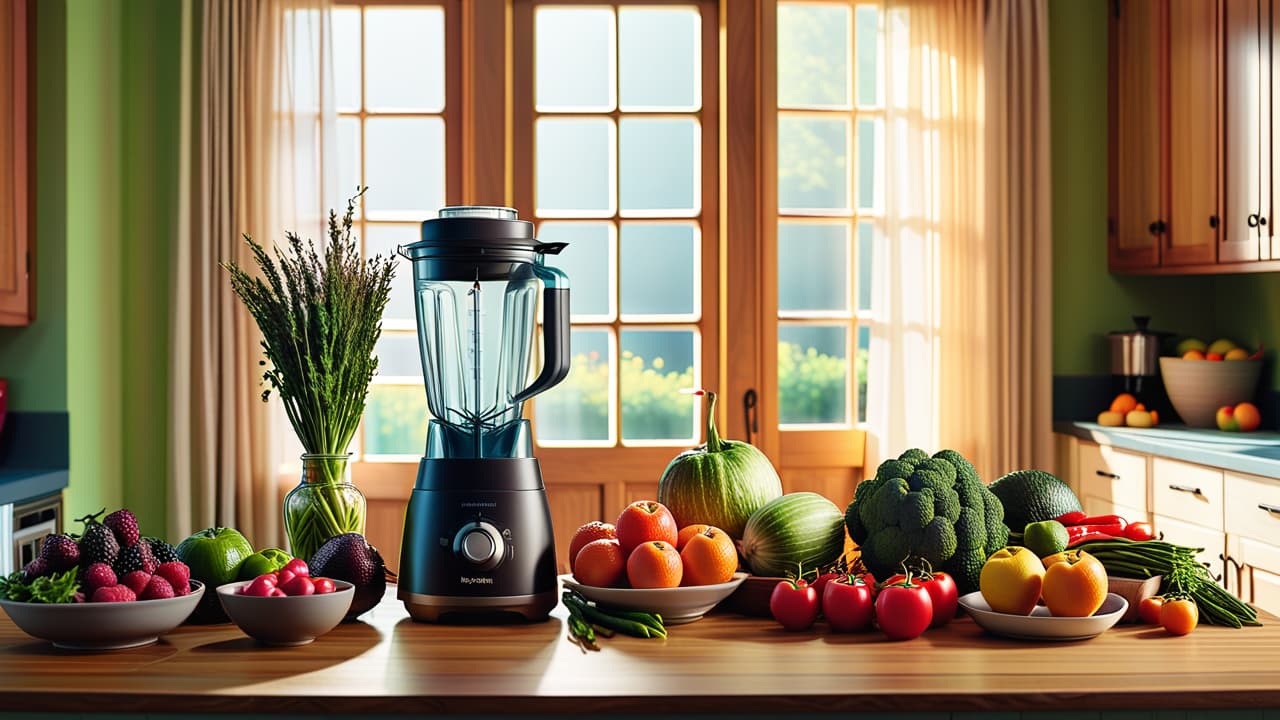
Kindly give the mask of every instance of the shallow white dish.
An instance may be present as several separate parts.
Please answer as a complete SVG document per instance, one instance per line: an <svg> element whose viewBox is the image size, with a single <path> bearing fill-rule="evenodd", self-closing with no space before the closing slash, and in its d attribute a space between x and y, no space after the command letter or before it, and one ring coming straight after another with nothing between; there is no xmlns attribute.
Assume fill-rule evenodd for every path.
<svg viewBox="0 0 1280 720"><path fill-rule="evenodd" d="M696 621L730 595L748 577L746 572L736 572L730 581L718 584L656 589L611 588L583 585L568 574L559 576L565 586L574 590L603 607L656 613L662 616L664 625L674 625Z"/></svg>
<svg viewBox="0 0 1280 720"><path fill-rule="evenodd" d="M189 595L165 599L128 602L51 604L15 602L0 599L0 605L18 627L28 634L51 642L57 647L80 650L111 650L138 647L156 642L159 637L180 625L194 610L204 593L204 584L193 580Z"/></svg>
<svg viewBox="0 0 1280 720"><path fill-rule="evenodd" d="M1115 625L1125 613L1128 603L1121 595L1109 592L1102 605L1094 615L1086 617L1053 617L1045 606L1036 606L1031 615L1023 616L992 611L979 590L959 597L959 604L981 627L994 634L1017 639L1059 641L1080 640L1095 637Z"/></svg>

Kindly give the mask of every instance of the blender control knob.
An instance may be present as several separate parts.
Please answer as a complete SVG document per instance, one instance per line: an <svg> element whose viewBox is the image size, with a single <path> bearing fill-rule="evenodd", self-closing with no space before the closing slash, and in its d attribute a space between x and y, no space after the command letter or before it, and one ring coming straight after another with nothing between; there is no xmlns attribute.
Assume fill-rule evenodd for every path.
<svg viewBox="0 0 1280 720"><path fill-rule="evenodd" d="M503 559L505 547L501 532L493 525L484 521L476 521L464 525L454 537L453 550L456 556L480 570L488 570L497 566Z"/></svg>

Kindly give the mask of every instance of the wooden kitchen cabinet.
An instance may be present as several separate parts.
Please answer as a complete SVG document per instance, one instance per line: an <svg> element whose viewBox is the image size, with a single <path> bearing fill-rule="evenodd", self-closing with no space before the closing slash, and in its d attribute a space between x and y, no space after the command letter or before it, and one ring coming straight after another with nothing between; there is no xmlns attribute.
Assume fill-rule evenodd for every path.
<svg viewBox="0 0 1280 720"><path fill-rule="evenodd" d="M1161 123L1163 61L1162 52L1163 3L1156 0L1128 0L1113 23L1110 41L1114 69L1109 88L1113 113L1111 117L1113 143L1110 158L1113 182L1111 188L1111 219L1109 223L1109 262L1113 269L1157 266L1160 260L1159 231L1161 216L1161 180L1164 176Z"/></svg>
<svg viewBox="0 0 1280 720"><path fill-rule="evenodd" d="M28 325L34 317L34 285L32 277L31 244L32 226L31 177L29 150L34 147L31 114L34 103L29 102L31 69L28 41L31 36L29 20L34 16L34 8L25 0L0 4L0 177L6 178L6 183L0 183L0 325Z"/></svg>
<svg viewBox="0 0 1280 720"><path fill-rule="evenodd" d="M1269 5L1252 0L1222 0L1223 32L1223 88L1222 101L1224 119L1222 181L1224 209L1218 258L1222 262L1249 262L1269 258L1269 245L1264 254L1261 232L1269 221L1261 211L1270 173L1269 131L1270 103L1269 67L1263 61L1270 49Z"/></svg>
<svg viewBox="0 0 1280 720"><path fill-rule="evenodd" d="M1077 445L1076 478L1073 483L1085 512L1090 515L1120 514L1131 522L1149 520L1148 483L1148 460L1146 456L1090 442L1082 442Z"/></svg>
<svg viewBox="0 0 1280 720"><path fill-rule="evenodd" d="M1224 520L1228 532L1225 560L1227 587L1242 599L1270 612L1280 611L1280 481L1232 473L1226 473L1224 483Z"/></svg>
<svg viewBox="0 0 1280 720"><path fill-rule="evenodd" d="M1165 178L1169 185L1168 200L1160 217L1168 217L1167 226L1161 234L1161 264L1165 266L1189 265L1214 262L1219 238L1219 220L1217 179L1219 129L1217 107L1218 65L1215 61L1218 21L1215 3L1205 0L1171 0L1168 4L1168 111L1163 115L1167 122L1169 163Z"/></svg>

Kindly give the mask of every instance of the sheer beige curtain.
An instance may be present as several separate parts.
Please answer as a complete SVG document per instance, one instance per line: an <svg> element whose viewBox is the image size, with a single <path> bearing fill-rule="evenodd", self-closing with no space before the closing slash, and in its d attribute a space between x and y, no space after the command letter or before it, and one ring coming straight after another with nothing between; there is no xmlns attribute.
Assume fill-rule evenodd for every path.
<svg viewBox="0 0 1280 720"><path fill-rule="evenodd" d="M180 538L197 529L217 525L238 527L257 546L284 544L276 481L283 430L277 406L261 402L260 333L231 289L219 262L233 260L247 267L253 266L241 236L247 233L266 244L283 237L285 229L295 229L305 237L321 238L324 214L340 193L333 179L336 153L329 0L184 0L183 126L179 223L171 287L171 398L169 410L173 437L169 460L169 536Z"/></svg>
<svg viewBox="0 0 1280 720"><path fill-rule="evenodd" d="M1048 303L1050 238L1048 230L1047 41L1042 27L1003 22L1000 33L988 29L1004 17L1044 17L1043 0L890 0L883 5L886 78L884 225L874 250L875 277L891 279L874 288L868 407L868 465L912 448L955 448L973 460L987 480L1011 469L1048 463L1051 442L1047 395L1050 383Z"/></svg>

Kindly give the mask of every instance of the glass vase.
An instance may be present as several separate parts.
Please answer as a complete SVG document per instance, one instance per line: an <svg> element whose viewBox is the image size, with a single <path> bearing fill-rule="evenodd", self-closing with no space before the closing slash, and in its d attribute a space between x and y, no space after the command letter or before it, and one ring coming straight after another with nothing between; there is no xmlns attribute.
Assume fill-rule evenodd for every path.
<svg viewBox="0 0 1280 720"><path fill-rule="evenodd" d="M300 483L285 497L283 509L286 530L291 554L309 562L321 545L331 538L346 533L365 533L366 499L362 492L350 482L349 455L303 454L302 459L302 475Z"/></svg>

